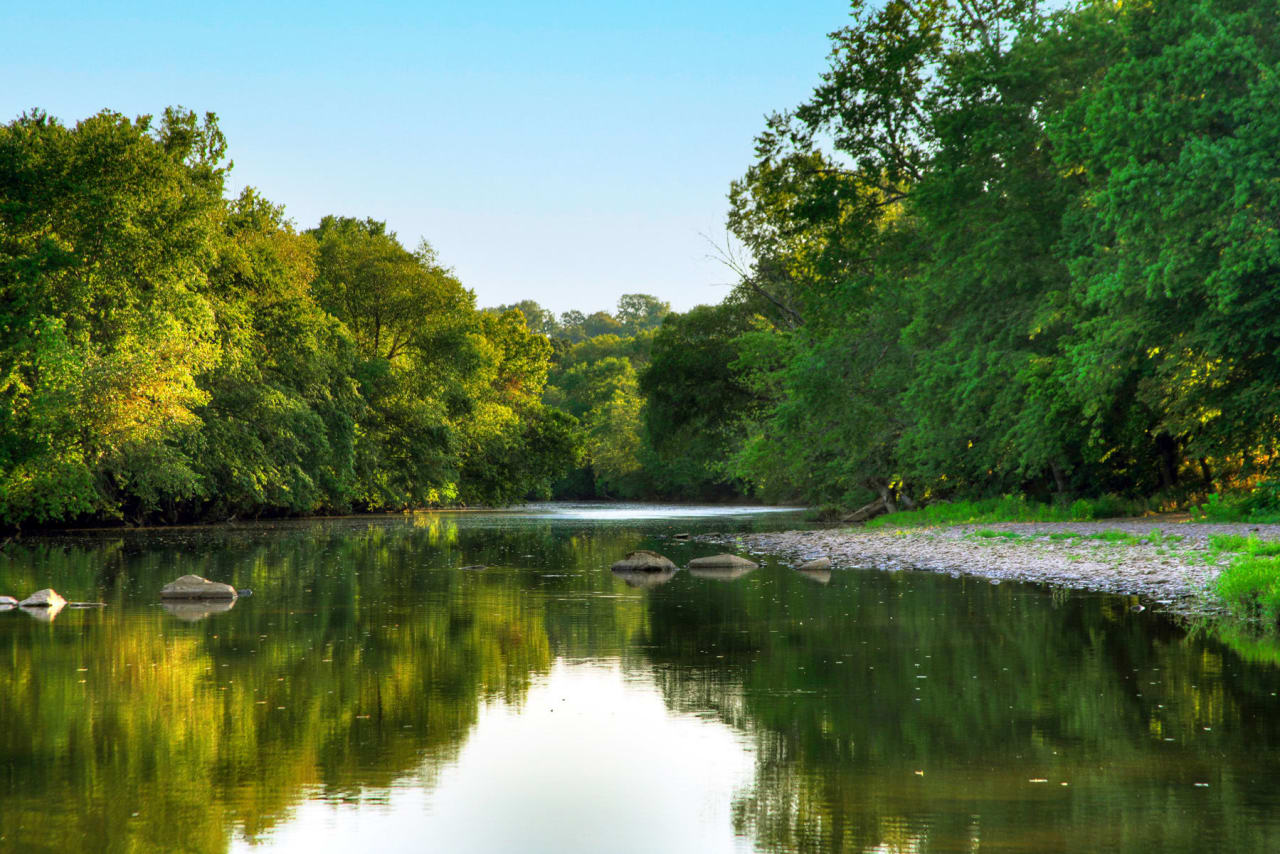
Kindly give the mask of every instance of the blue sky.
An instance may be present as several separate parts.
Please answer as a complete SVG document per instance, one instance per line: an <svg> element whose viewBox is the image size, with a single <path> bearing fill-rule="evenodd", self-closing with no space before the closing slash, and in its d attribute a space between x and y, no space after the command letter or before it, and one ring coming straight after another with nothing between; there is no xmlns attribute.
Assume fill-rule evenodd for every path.
<svg viewBox="0 0 1280 854"><path fill-rule="evenodd" d="M722 238L728 184L746 169L765 114L806 100L826 64L827 34L845 24L845 0L609 3L526 2L220 3L215 4L15 2L0 3L0 114L5 122L36 106L70 123L107 107L133 116L177 105L218 114L233 160L232 189L253 184L305 229L329 213L384 219L409 247L425 237L485 306L531 298L556 311L610 309L623 292L653 292L680 310L722 299L730 275L711 259L701 233Z"/></svg>

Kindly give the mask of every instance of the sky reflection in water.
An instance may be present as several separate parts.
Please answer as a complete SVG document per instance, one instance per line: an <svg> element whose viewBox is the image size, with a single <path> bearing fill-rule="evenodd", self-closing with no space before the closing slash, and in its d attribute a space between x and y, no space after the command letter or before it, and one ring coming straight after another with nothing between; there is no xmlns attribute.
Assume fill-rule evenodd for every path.
<svg viewBox="0 0 1280 854"><path fill-rule="evenodd" d="M0 594L52 585L73 599L107 601L106 610L66 610L46 624L16 612L0 614L0 851L491 851L1048 851L1266 851L1280 847L1280 652L1270 643L1222 632L1196 634L1117 598L915 573L844 571L813 579L772 561L739 578L705 578L684 570L636 583L609 572L610 564L634 548L655 548L683 565L720 547L672 539L674 533L793 526L796 515L713 509L597 506L278 523L31 540L0 553ZM154 598L160 585L187 571L255 590L221 613L165 610Z"/></svg>

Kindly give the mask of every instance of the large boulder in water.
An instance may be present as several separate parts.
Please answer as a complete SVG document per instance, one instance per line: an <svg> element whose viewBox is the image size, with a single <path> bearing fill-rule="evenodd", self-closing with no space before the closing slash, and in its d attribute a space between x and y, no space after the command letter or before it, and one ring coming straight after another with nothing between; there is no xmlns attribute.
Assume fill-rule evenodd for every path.
<svg viewBox="0 0 1280 854"><path fill-rule="evenodd" d="M53 608L60 609L67 604L64 598L52 589L44 589L34 593L19 603L24 608Z"/></svg>
<svg viewBox="0 0 1280 854"><path fill-rule="evenodd" d="M698 569L741 569L746 570L758 568L758 564L740 556L726 553L707 557L695 558L688 563L691 570Z"/></svg>
<svg viewBox="0 0 1280 854"><path fill-rule="evenodd" d="M798 571L807 572L830 570L832 566L831 560L827 557L823 556L809 560L796 568Z"/></svg>
<svg viewBox="0 0 1280 854"><path fill-rule="evenodd" d="M665 556L649 550L637 550L627 554L625 558L614 563L611 568L615 572L641 571L652 572L661 572L676 569L676 565Z"/></svg>
<svg viewBox="0 0 1280 854"><path fill-rule="evenodd" d="M237 592L231 585L210 581L202 577L194 575L186 575L164 586L160 592L161 598L170 599L233 599L237 598Z"/></svg>

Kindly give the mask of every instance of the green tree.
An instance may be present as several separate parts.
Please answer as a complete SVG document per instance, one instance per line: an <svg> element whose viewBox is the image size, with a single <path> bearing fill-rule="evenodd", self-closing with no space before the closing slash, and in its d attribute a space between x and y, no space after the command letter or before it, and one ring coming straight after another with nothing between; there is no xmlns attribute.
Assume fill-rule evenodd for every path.
<svg viewBox="0 0 1280 854"><path fill-rule="evenodd" d="M0 517L8 523L53 521L89 514L138 516L167 501L201 495L205 487L177 443L200 426L196 410L209 400L195 378L218 363L220 354L207 275L218 246L225 142L211 113L202 122L189 112L170 108L159 123L105 111L68 128L42 112L29 113L0 129L0 420Z"/></svg>

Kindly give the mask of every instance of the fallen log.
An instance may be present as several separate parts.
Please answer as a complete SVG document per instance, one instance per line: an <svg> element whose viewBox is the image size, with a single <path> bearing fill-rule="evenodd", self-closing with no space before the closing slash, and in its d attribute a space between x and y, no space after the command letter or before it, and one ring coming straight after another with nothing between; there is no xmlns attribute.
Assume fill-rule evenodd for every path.
<svg viewBox="0 0 1280 854"><path fill-rule="evenodd" d="M842 523L861 523L887 512L887 504L883 498L880 498L854 511L841 519Z"/></svg>

